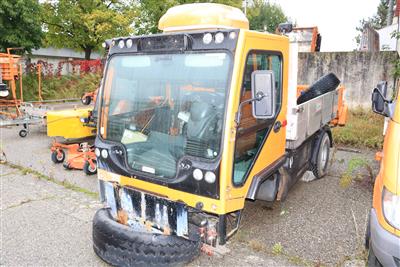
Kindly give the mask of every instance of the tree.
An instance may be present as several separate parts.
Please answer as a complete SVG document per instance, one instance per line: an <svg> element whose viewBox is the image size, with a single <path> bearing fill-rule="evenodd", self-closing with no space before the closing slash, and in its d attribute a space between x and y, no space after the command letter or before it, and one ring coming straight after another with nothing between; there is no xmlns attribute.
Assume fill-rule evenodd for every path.
<svg viewBox="0 0 400 267"><path fill-rule="evenodd" d="M0 0L0 51L10 47L21 47L26 51L30 52L34 48L39 48L43 37L40 18L40 6L37 0Z"/></svg>
<svg viewBox="0 0 400 267"><path fill-rule="evenodd" d="M269 32L275 32L277 26L281 23L287 22L287 18L282 9L279 5L263 1L264 0L254 0L252 4L247 9L247 15L249 19L250 29L255 30L261 30L261 31L265 30Z"/></svg>
<svg viewBox="0 0 400 267"><path fill-rule="evenodd" d="M241 6L242 0L208 0L204 1L196 0L168 0L164 1L154 0L138 0L138 8L140 16L136 16L135 26L135 30L136 34L146 34L155 33L159 32L158 26L158 22L162 15L164 15L169 8L178 5L192 3L202 2L217 3L224 4L240 8Z"/></svg>
<svg viewBox="0 0 400 267"><path fill-rule="evenodd" d="M115 0L60 0L56 1L50 1L43 3L44 16L43 21L46 26L46 41L48 45L52 45L58 47L67 47L85 51L85 59L89 59L93 50L99 48L102 42L107 39L118 36L128 35L131 31L130 26L132 24L134 11L130 8L129 1Z"/></svg>
<svg viewBox="0 0 400 267"><path fill-rule="evenodd" d="M374 29L377 30L384 28L387 24L387 16L389 9L389 0L380 0L380 2L377 8L377 13L373 16L366 19L363 19L359 21L359 26L355 27L358 33L356 37L355 38L358 45L361 41L361 37L365 27L367 24Z"/></svg>

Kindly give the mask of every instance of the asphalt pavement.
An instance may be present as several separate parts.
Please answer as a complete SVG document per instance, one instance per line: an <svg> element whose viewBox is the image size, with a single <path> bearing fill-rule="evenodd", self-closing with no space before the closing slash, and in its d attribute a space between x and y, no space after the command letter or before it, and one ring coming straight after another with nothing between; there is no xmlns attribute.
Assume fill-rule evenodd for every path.
<svg viewBox="0 0 400 267"><path fill-rule="evenodd" d="M368 211L371 204L371 190L367 182L369 173L362 168L353 174L358 180L345 187L340 186L341 177L348 167L348 161L362 157L376 173L378 166L373 160L374 151L353 152L345 151L335 151L329 175L320 180L308 182L300 181L291 191L285 202L277 203L271 208L256 202L247 202L240 230L228 243L225 247L218 249L214 256L203 255L188 265L193 266L310 266L314 265L341 266L363 266L365 257L363 246L363 239ZM50 159L50 148L52 140L46 136L44 128L34 126L27 138L19 138L18 133L19 129L15 127L10 129L1 129L1 142L0 147L6 154L8 165L0 164L1 208L0 265L11 266L53 266L57 265L82 266L106 266L93 252L91 245L91 219L100 205L90 192L97 192L97 177L89 176L78 170L65 170L61 165L52 163ZM59 183L64 181L73 184L74 188Z"/></svg>

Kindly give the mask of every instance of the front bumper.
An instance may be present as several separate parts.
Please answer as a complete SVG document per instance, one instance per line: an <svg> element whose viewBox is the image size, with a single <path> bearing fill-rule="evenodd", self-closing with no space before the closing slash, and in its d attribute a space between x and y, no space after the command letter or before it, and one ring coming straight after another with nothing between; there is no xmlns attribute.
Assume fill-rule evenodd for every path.
<svg viewBox="0 0 400 267"><path fill-rule="evenodd" d="M393 266L400 267L400 238L390 233L381 226L378 221L375 209L372 209L370 217L371 241L371 245L373 250L380 263L384 266Z"/></svg>

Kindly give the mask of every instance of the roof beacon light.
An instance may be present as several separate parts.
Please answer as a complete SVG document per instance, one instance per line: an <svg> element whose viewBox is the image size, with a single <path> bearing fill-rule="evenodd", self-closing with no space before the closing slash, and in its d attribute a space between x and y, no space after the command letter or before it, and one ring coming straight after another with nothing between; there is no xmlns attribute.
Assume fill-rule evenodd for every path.
<svg viewBox="0 0 400 267"><path fill-rule="evenodd" d="M249 29L249 22L244 13L240 9L221 4L213 3L194 3L192 4L186 4L172 7L160 18L158 26L159 29L165 32L178 32L194 30L204 30L227 29Z"/></svg>

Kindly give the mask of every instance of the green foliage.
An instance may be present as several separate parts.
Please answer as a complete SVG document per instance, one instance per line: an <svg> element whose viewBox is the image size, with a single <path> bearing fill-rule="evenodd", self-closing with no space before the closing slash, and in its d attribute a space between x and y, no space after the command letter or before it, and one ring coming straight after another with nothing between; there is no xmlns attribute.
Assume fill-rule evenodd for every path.
<svg viewBox="0 0 400 267"><path fill-rule="evenodd" d="M365 26L367 24L373 28L373 29L377 30L381 29L386 26L387 22L387 17L389 6L389 0L380 0L380 2L377 8L377 13L373 16L366 19L363 19L359 21L359 26L356 27L357 32L359 32L357 36L355 38L358 45L361 41L361 37Z"/></svg>
<svg viewBox="0 0 400 267"><path fill-rule="evenodd" d="M217 3L228 5L240 8L242 1L240 0L208 0L204 1L196 0L167 0L163 1L155 0L139 0L138 3L139 3L137 7L138 9L139 16L136 17L135 24L135 33L140 35L141 34L147 34L160 32L158 28L158 22L162 15L164 15L169 8L178 5L185 4L202 2Z"/></svg>
<svg viewBox="0 0 400 267"><path fill-rule="evenodd" d="M359 110L355 110L349 111L346 125L343 127L337 127L332 130L333 134L333 138L337 144L361 148L365 147L370 148L382 148L383 142L383 130L384 120L383 116L378 115L370 111L365 111L361 109Z"/></svg>
<svg viewBox="0 0 400 267"><path fill-rule="evenodd" d="M288 19L279 5L263 1L264 0L254 0L252 5L247 9L247 14L249 21L250 25L250 29L254 30L263 31L265 30L269 32L275 32L277 26L281 23L287 22Z"/></svg>
<svg viewBox="0 0 400 267"><path fill-rule="evenodd" d="M369 178L372 179L372 174L373 176L372 171L370 166L368 160L361 158L356 157L349 160L347 168L345 172L341 175L340 182L340 186L344 188L348 188L354 179L353 177L356 177L360 175L354 172L356 171L365 168L369 171L371 177Z"/></svg>
<svg viewBox="0 0 400 267"><path fill-rule="evenodd" d="M90 59L91 52L95 49L99 49L102 42L109 38L130 34L130 25L132 24L134 11L129 5L129 1L115 0L59 0L57 1L51 1L43 3L43 20L46 26L46 41L48 45L52 45L56 47L67 47L85 51L85 58Z"/></svg>
<svg viewBox="0 0 400 267"><path fill-rule="evenodd" d="M40 6L38 0L0 0L0 51L4 51L10 47L21 47L26 51L30 52L31 49L40 47L43 34L42 34L40 17L41 13Z"/></svg>
<svg viewBox="0 0 400 267"><path fill-rule="evenodd" d="M101 75L89 73L84 75L67 75L59 77L53 77L49 76L42 79L42 96L44 100L61 99L80 98L84 92L94 91L99 85L101 77ZM25 101L38 101L38 80L36 75L29 75L23 76L23 86L24 90L23 92Z"/></svg>

